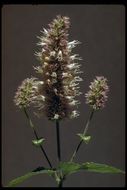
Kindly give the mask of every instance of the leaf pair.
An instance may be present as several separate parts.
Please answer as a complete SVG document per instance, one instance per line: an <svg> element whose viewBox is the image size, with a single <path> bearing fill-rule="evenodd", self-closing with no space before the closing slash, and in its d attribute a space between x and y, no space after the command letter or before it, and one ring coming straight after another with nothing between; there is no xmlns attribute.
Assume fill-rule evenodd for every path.
<svg viewBox="0 0 127 190"><path fill-rule="evenodd" d="M117 168L104 164L100 164L92 162L88 162L81 164L76 163L72 162L61 162L58 167L58 169L46 169L42 167L39 167L31 172L28 173L9 182L10 183L6 186L9 187L14 187L26 180L34 176L41 174L46 174L52 177L54 177L58 184L59 180L59 175L58 177L57 173L62 172L63 175L66 176L76 172L83 171L93 172L102 173L122 173L124 174L125 172Z"/></svg>
<svg viewBox="0 0 127 190"><path fill-rule="evenodd" d="M43 143L45 139L43 138L41 138L37 140L32 140L32 144L37 147L38 147L43 144Z"/></svg>
<svg viewBox="0 0 127 190"><path fill-rule="evenodd" d="M86 143L87 145L91 139L91 136L87 136L83 134L79 133L80 134L76 134L80 137L80 139Z"/></svg>

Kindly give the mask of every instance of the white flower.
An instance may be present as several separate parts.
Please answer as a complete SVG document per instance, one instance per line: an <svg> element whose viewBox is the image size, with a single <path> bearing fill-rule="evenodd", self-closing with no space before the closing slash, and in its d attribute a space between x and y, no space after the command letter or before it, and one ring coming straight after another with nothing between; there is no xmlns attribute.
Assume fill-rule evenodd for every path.
<svg viewBox="0 0 127 190"><path fill-rule="evenodd" d="M79 116L79 112L76 111L78 110L73 110L71 114L71 118L75 118Z"/></svg>
<svg viewBox="0 0 127 190"><path fill-rule="evenodd" d="M37 73L38 73L42 74L43 72L43 70L41 66L35 66L37 67L33 67Z"/></svg>
<svg viewBox="0 0 127 190"><path fill-rule="evenodd" d="M57 120L58 118L59 120L59 115L57 114L55 114L53 119Z"/></svg>
<svg viewBox="0 0 127 190"><path fill-rule="evenodd" d="M69 104L69 105L74 106L79 104L81 103L77 100L72 100Z"/></svg>
<svg viewBox="0 0 127 190"><path fill-rule="evenodd" d="M69 100L73 100L74 96L67 96L65 97Z"/></svg>
<svg viewBox="0 0 127 190"><path fill-rule="evenodd" d="M51 76L56 78L57 76L56 72L52 72Z"/></svg>
<svg viewBox="0 0 127 190"><path fill-rule="evenodd" d="M75 78L74 76L73 82L78 82L76 81L80 82L78 81L83 81L83 79L81 77L77 76Z"/></svg>
<svg viewBox="0 0 127 190"><path fill-rule="evenodd" d="M48 66L48 63L46 62L42 63L44 64L44 67Z"/></svg>
<svg viewBox="0 0 127 190"><path fill-rule="evenodd" d="M50 54L51 57L55 57L56 53L55 51L51 51Z"/></svg>
<svg viewBox="0 0 127 190"><path fill-rule="evenodd" d="M62 73L62 78L67 77L68 77L69 74L67 73Z"/></svg>
<svg viewBox="0 0 127 190"><path fill-rule="evenodd" d="M82 43L77 40L73 40L75 41L68 42L68 49L73 49L71 48L77 47L75 46L79 44Z"/></svg>
<svg viewBox="0 0 127 190"><path fill-rule="evenodd" d="M62 61L63 60L62 51L60 49L57 56L58 60L58 61Z"/></svg>
<svg viewBox="0 0 127 190"><path fill-rule="evenodd" d="M77 71L78 71L81 65L80 64L75 62L76 63L72 63L68 65L67 64L67 68L70 70L75 69Z"/></svg>
<svg viewBox="0 0 127 190"><path fill-rule="evenodd" d="M72 61L77 59L78 60L82 60L82 58L78 57L77 58L78 54L73 54L75 55L70 56L70 58Z"/></svg>
<svg viewBox="0 0 127 190"><path fill-rule="evenodd" d="M35 52L34 55L40 60L42 56L42 53L40 52Z"/></svg>
<svg viewBox="0 0 127 190"><path fill-rule="evenodd" d="M40 95L36 97L38 98L36 99L40 100L45 101L46 98L44 97L46 96Z"/></svg>
<svg viewBox="0 0 127 190"><path fill-rule="evenodd" d="M39 31L46 35L48 34L48 29L47 31L44 27L43 30L44 31Z"/></svg>

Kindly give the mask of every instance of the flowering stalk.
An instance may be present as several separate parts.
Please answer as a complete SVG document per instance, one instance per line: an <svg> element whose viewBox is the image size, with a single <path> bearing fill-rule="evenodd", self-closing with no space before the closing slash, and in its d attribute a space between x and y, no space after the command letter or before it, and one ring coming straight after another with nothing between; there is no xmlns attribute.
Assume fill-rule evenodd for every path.
<svg viewBox="0 0 127 190"><path fill-rule="evenodd" d="M24 80L20 86L19 86L14 98L14 101L16 105L17 106L24 111L25 114L28 120L30 125L33 130L33 132L37 140L39 139L38 135L32 122L30 118L26 109L28 107L32 104L33 104L38 101L38 99L36 95L38 94L38 90L37 90L38 85L40 85L40 82L35 79L37 78L28 78ZM42 146L41 144L40 147L40 148L44 155L50 167L51 169L52 167L52 165L43 147Z"/></svg>
<svg viewBox="0 0 127 190"><path fill-rule="evenodd" d="M106 102L108 97L107 95L109 91L109 88L107 84L107 79L102 76L97 76L94 80L89 87L90 89L85 95L86 99L86 103L89 104L91 108L95 110L99 110L105 107L105 102Z"/></svg>
<svg viewBox="0 0 127 190"><path fill-rule="evenodd" d="M94 112L94 110L91 110L91 111L86 124L85 127L83 134L83 136L85 136L87 132L88 128L90 124L90 122L92 119ZM80 147L83 142L83 139L81 139L74 152L72 156L70 161L72 162L76 155Z"/></svg>
<svg viewBox="0 0 127 190"><path fill-rule="evenodd" d="M90 105L91 108L92 106L92 109L90 113L89 117L85 126L85 128L83 132L82 136L85 137L88 130L88 128L92 119L94 112L97 110L104 108L105 104L105 101L106 103L108 97L107 94L109 90L109 88L107 84L107 79L102 76L100 77L96 77L96 78L92 83L91 81L90 89L85 95L86 99L86 103ZM70 161L72 162L78 151L80 147L83 142L83 139L81 139L79 143L76 148L76 149L73 154Z"/></svg>

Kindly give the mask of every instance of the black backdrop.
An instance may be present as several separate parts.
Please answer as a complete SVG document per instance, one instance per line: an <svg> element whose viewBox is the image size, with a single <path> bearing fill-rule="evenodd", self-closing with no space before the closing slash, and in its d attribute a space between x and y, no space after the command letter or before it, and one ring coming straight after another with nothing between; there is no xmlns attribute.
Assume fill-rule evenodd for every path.
<svg viewBox="0 0 127 190"><path fill-rule="evenodd" d="M33 66L39 64L33 53L38 49L36 45L38 41L36 37L44 27L46 28L48 24L59 14L69 16L71 21L70 35L69 36L70 41L75 39L83 43L74 50L83 58L82 65L82 69L84 73L82 76L84 80L81 84L81 90L84 94L88 89L89 84L96 75L103 75L108 78L110 88L109 99L106 105L106 108L100 111L95 114L88 133L92 135L92 141L86 146L82 146L75 161L82 162L91 161L113 165L124 170L125 164L125 75L125 7L122 5L4 5L2 9L2 90L3 94L2 105L2 182L4 186L12 179L32 170L40 165L48 166L45 159L41 154L39 149L34 148L31 143L33 136L32 132L23 113L17 109L13 102L14 93L22 80L28 77L35 76ZM78 138L76 134L82 131L89 112L89 108L85 103L84 95L80 95L80 99L82 103L79 107L80 115L79 119L68 120L61 122L62 161L67 161L70 157L74 149L78 142ZM124 187L124 175L120 174L101 174L80 172L69 177L64 184L64 187ZM38 127L37 129L40 134L46 138L45 147L54 165L56 166L56 147L55 124L49 121L45 118L38 119L34 116L32 118ZM56 184L52 178L42 175L28 180L20 185L20 187L55 187Z"/></svg>

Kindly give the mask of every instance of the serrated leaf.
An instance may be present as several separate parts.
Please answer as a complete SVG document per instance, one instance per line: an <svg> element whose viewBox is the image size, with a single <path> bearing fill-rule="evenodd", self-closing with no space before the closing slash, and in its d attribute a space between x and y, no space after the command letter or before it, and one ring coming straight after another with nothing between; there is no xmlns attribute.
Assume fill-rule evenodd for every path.
<svg viewBox="0 0 127 190"><path fill-rule="evenodd" d="M55 173L53 172L55 171L47 169L43 169L39 171L37 170L38 171L34 170L33 172L30 172L22 176L16 178L9 182L9 184L5 187L15 187L19 184L32 177L37 175L44 174L49 174L47 175L51 176ZM34 172L35 171L37 172Z"/></svg>
<svg viewBox="0 0 127 190"><path fill-rule="evenodd" d="M81 165L81 169L83 169L87 171L101 173L125 173L125 172L119 169L112 166L111 166L104 164L100 164L92 162L87 162Z"/></svg>
<svg viewBox="0 0 127 190"><path fill-rule="evenodd" d="M86 136L82 134L78 133L80 134L77 134L80 138L82 140L87 144L88 144L91 138L91 136Z"/></svg>
<svg viewBox="0 0 127 190"><path fill-rule="evenodd" d="M80 169L80 164L72 162L62 162L60 163L58 168L61 170L62 170L63 174L66 175L74 173Z"/></svg>
<svg viewBox="0 0 127 190"><path fill-rule="evenodd" d="M45 139L43 138L41 138L37 140L32 140L33 145L37 146L38 147L43 143Z"/></svg>

